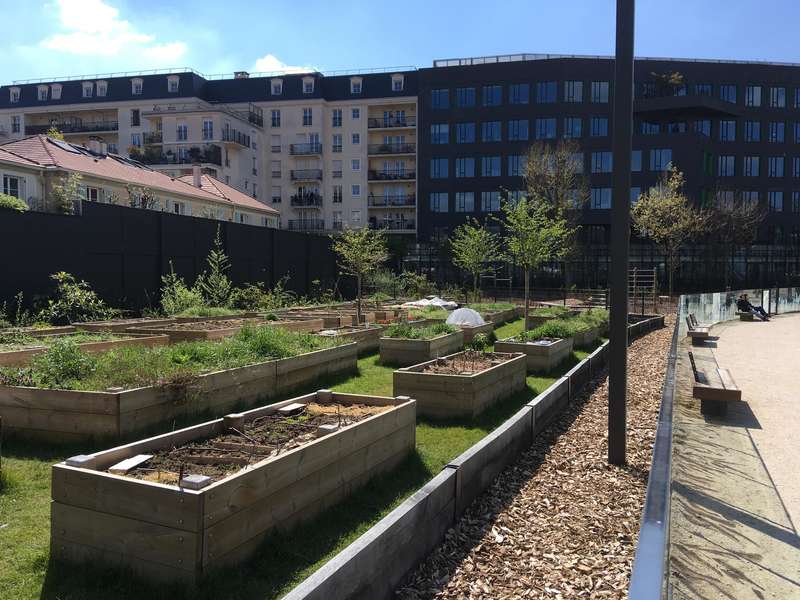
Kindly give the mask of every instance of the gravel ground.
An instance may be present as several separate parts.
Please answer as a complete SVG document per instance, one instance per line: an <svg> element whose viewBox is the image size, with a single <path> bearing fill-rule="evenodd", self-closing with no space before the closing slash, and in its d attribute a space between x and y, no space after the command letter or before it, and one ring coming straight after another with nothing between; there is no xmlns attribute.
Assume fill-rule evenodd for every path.
<svg viewBox="0 0 800 600"><path fill-rule="evenodd" d="M667 319L667 326L635 341L629 352L628 465L622 468L607 466L607 377L600 378L541 434L515 465L509 467L468 510L456 526L448 532L444 544L435 550L396 593L403 600L435 598L626 598L649 469L656 423L674 317Z"/></svg>

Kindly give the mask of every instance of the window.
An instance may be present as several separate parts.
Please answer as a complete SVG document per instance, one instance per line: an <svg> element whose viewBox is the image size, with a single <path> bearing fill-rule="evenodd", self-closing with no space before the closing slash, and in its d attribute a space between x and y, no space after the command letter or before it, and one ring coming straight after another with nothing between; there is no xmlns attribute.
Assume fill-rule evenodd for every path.
<svg viewBox="0 0 800 600"><path fill-rule="evenodd" d="M529 121L525 118L520 120L512 120L508 122L508 141L528 141L528 129Z"/></svg>
<svg viewBox="0 0 800 600"><path fill-rule="evenodd" d="M608 151L591 152L591 173L610 173L612 170L612 152Z"/></svg>
<svg viewBox="0 0 800 600"><path fill-rule="evenodd" d="M392 91L399 92L403 91L404 87L404 76L401 74L392 75Z"/></svg>
<svg viewBox="0 0 800 600"><path fill-rule="evenodd" d="M609 103L609 82L605 81L593 81L591 84L591 102L596 103Z"/></svg>
<svg viewBox="0 0 800 600"><path fill-rule="evenodd" d="M770 90L770 107L777 108L785 108L786 104L786 87L771 87Z"/></svg>
<svg viewBox="0 0 800 600"><path fill-rule="evenodd" d="M694 84L694 91L695 95L702 96L713 96L712 88L712 84L706 83Z"/></svg>
<svg viewBox="0 0 800 600"><path fill-rule="evenodd" d="M674 121L667 123L666 128L668 133L673 134L687 133L687 123L684 121Z"/></svg>
<svg viewBox="0 0 800 600"><path fill-rule="evenodd" d="M332 203L342 203L343 195L343 190L342 185L333 185L333 196Z"/></svg>
<svg viewBox="0 0 800 600"><path fill-rule="evenodd" d="M280 178L282 169L281 168L281 160L271 160L271 176L274 178Z"/></svg>
<svg viewBox="0 0 800 600"><path fill-rule="evenodd" d="M476 103L476 90L474 87L456 88L456 107L474 107Z"/></svg>
<svg viewBox="0 0 800 600"><path fill-rule="evenodd" d="M482 138L482 142L496 142L501 141L501 121L493 121L491 122L484 122L481 124Z"/></svg>
<svg viewBox="0 0 800 600"><path fill-rule="evenodd" d="M342 152L342 134L334 134L332 137L332 151L336 153Z"/></svg>
<svg viewBox="0 0 800 600"><path fill-rule="evenodd" d="M761 106L761 86L754 86L746 86L745 95L745 106L752 107L757 107Z"/></svg>
<svg viewBox="0 0 800 600"><path fill-rule="evenodd" d="M482 168L481 166L481 175L485 177L501 177L501 160L500 156L486 156L481 159Z"/></svg>
<svg viewBox="0 0 800 600"><path fill-rule="evenodd" d="M141 95L143 91L143 79L131 79L132 95Z"/></svg>
<svg viewBox="0 0 800 600"><path fill-rule="evenodd" d="M41 101L47 101L48 99L49 93L49 89L47 85L41 85L39 86L38 87L38 100Z"/></svg>
<svg viewBox="0 0 800 600"><path fill-rule="evenodd" d="M517 177L524 176L526 165L526 155L508 155L508 176Z"/></svg>
<svg viewBox="0 0 800 600"><path fill-rule="evenodd" d="M540 104L547 103L555 103L557 100L557 83L554 81L536 82L536 102Z"/></svg>
<svg viewBox="0 0 800 600"><path fill-rule="evenodd" d="M11 118L11 133L20 133L21 129L21 117L18 115L12 115Z"/></svg>
<svg viewBox="0 0 800 600"><path fill-rule="evenodd" d="M456 123L456 144L467 143L475 143L475 136L476 132L475 123Z"/></svg>
<svg viewBox="0 0 800 600"><path fill-rule="evenodd" d="M131 126L140 126L140 110L138 109L132 109L130 115L130 122Z"/></svg>
<svg viewBox="0 0 800 600"><path fill-rule="evenodd" d="M363 81L361 77L352 77L350 80L350 86L351 94L357 95L362 93L362 83Z"/></svg>
<svg viewBox="0 0 800 600"><path fill-rule="evenodd" d="M281 112L279 109L271 110L271 127L281 127Z"/></svg>
<svg viewBox="0 0 800 600"><path fill-rule="evenodd" d="M433 179L440 179L447 178L449 175L448 171L449 163L448 158L435 158L430 160L430 177Z"/></svg>
<svg viewBox="0 0 800 600"><path fill-rule="evenodd" d="M590 120L590 136L595 137L604 137L608 135L608 117L592 117Z"/></svg>
<svg viewBox="0 0 800 600"><path fill-rule="evenodd" d="M656 122L643 121L641 124L641 133L644 135L655 135L660 133L660 124Z"/></svg>
<svg viewBox="0 0 800 600"><path fill-rule="evenodd" d="M794 108L800 108L800 87L799 87L795 89L794 102Z"/></svg>
<svg viewBox="0 0 800 600"><path fill-rule="evenodd" d="M482 104L487 107L498 106L502 104L502 87L498 85L488 85L482 87Z"/></svg>
<svg viewBox="0 0 800 600"><path fill-rule="evenodd" d="M449 209L448 194L443 192L435 192L430 194L430 211L437 213L447 213Z"/></svg>
<svg viewBox="0 0 800 600"><path fill-rule="evenodd" d="M281 136L274 134L270 136L270 145L272 153L281 153Z"/></svg>
<svg viewBox="0 0 800 600"><path fill-rule="evenodd" d="M333 109L332 114L332 127L342 127L342 109Z"/></svg>
<svg viewBox="0 0 800 600"><path fill-rule="evenodd" d="M312 126L313 122L313 114L311 108L303 108L302 117L302 122L303 126Z"/></svg>
<svg viewBox="0 0 800 600"><path fill-rule="evenodd" d="M342 160L332 160L332 178L341 178L342 176L343 164Z"/></svg>
<svg viewBox="0 0 800 600"><path fill-rule="evenodd" d="M360 171L360 159L352 159L351 162L351 167L352 171Z"/></svg>
<svg viewBox="0 0 800 600"><path fill-rule="evenodd" d="M581 138L582 119L579 117L564 117L563 136L565 138Z"/></svg>
<svg viewBox="0 0 800 600"><path fill-rule="evenodd" d="M360 197L361 193L361 188L360 184L352 184L351 187L351 195L354 197Z"/></svg>
<svg viewBox="0 0 800 600"><path fill-rule="evenodd" d="M271 95L282 95L282 87L283 83L282 79L271 79Z"/></svg>
<svg viewBox="0 0 800 600"><path fill-rule="evenodd" d="M572 153L571 160L571 164L574 172L580 174L584 173L584 156L582 152Z"/></svg>
<svg viewBox="0 0 800 600"><path fill-rule="evenodd" d="M720 155L718 159L718 176L735 176L735 157L731 155Z"/></svg>
<svg viewBox="0 0 800 600"><path fill-rule="evenodd" d="M536 139L554 139L556 136L556 118L537 118L535 122L536 126Z"/></svg>
<svg viewBox="0 0 800 600"><path fill-rule="evenodd" d="M455 159L455 178L470 178L475 176L475 159L471 157L461 157Z"/></svg>
<svg viewBox="0 0 800 600"><path fill-rule="evenodd" d="M485 191L481 193L481 210L484 212L495 212L500 210L500 193L497 191Z"/></svg>
<svg viewBox="0 0 800 600"><path fill-rule="evenodd" d="M352 108L351 113L351 119L356 120L360 119L360 108Z"/></svg>
<svg viewBox="0 0 800 600"><path fill-rule="evenodd" d="M760 174L760 161L759 156L745 156L743 164L743 175L746 177L758 177Z"/></svg>
<svg viewBox="0 0 800 600"><path fill-rule="evenodd" d="M351 141L353 145L359 145L360 143L360 134L358 133L353 133L351 137Z"/></svg>
<svg viewBox="0 0 800 600"><path fill-rule="evenodd" d="M97 85L97 96L100 97L105 97L107 94L107 82L105 81L98 81L96 85ZM60 96L60 90L59 92L59 98Z"/></svg>
<svg viewBox="0 0 800 600"><path fill-rule="evenodd" d="M509 104L529 104L529 84L525 83L521 83L519 84L511 84L509 87Z"/></svg>
<svg viewBox="0 0 800 600"><path fill-rule="evenodd" d="M314 81L313 77L304 77L302 86L303 94L313 94L314 90Z"/></svg>
<svg viewBox="0 0 800 600"><path fill-rule="evenodd" d="M783 191L768 191L768 204L769 212L783 212Z"/></svg>
<svg viewBox="0 0 800 600"><path fill-rule="evenodd" d="M351 210L351 219L352 223L357 224L361 222L361 210ZM360 195L360 190L359 193Z"/></svg>
<svg viewBox="0 0 800 600"><path fill-rule="evenodd" d="M784 177L784 157L780 156L774 156L768 158L768 177L775 178L780 178Z"/></svg>
<svg viewBox="0 0 800 600"><path fill-rule="evenodd" d="M727 142L731 142L735 141L736 122L733 120L721 120L719 123L719 137L720 141Z"/></svg>
<svg viewBox="0 0 800 600"><path fill-rule="evenodd" d="M431 109L445 109L449 108L449 89L436 89L431 91Z"/></svg>
<svg viewBox="0 0 800 600"><path fill-rule="evenodd" d="M474 192L457 192L455 195L455 212L472 212L475 210L474 203Z"/></svg>
<svg viewBox="0 0 800 600"><path fill-rule="evenodd" d="M172 76L168 76L168 93L177 93L179 90L179 76L175 75L170 75Z"/></svg>
<svg viewBox="0 0 800 600"><path fill-rule="evenodd" d="M590 209L611 209L611 204L612 192L611 188L603 187L605 188L592 188L590 192Z"/></svg>
<svg viewBox="0 0 800 600"><path fill-rule="evenodd" d="M82 85L82 98L89 98L93 97L94 88L94 84L91 82L84 82Z"/></svg>
<svg viewBox="0 0 800 600"><path fill-rule="evenodd" d="M642 150L632 150L631 159L631 168L632 172L641 172L642 168Z"/></svg>
<svg viewBox="0 0 800 600"><path fill-rule="evenodd" d="M796 143L800 143L800 122L795 122L794 125L794 142Z"/></svg>
<svg viewBox="0 0 800 600"><path fill-rule="evenodd" d="M792 212L796 213L800 213L800 191L792 191Z"/></svg>
<svg viewBox="0 0 800 600"><path fill-rule="evenodd" d="M737 100L737 86L732 84L725 84L720 86L719 90L720 92L720 99L727 102L736 104Z"/></svg>
<svg viewBox="0 0 800 600"><path fill-rule="evenodd" d="M209 119L203 119L202 136L202 140L213 140L213 121Z"/></svg>
<svg viewBox="0 0 800 600"><path fill-rule="evenodd" d="M141 138L141 134L139 133L132 133L131 136L131 145L135 147L141 147L142 143Z"/></svg>
<svg viewBox="0 0 800 600"><path fill-rule="evenodd" d="M741 199L744 204L749 205L758 205L760 200L758 191L741 191Z"/></svg>
<svg viewBox="0 0 800 600"><path fill-rule="evenodd" d="M659 172L667 170L672 160L672 154L671 149L652 149L650 152L650 170L652 171Z"/></svg>
<svg viewBox="0 0 800 600"><path fill-rule="evenodd" d="M9 91L9 97L10 103L18 103L20 98L20 88L16 87L12 87Z"/></svg>
<svg viewBox="0 0 800 600"><path fill-rule="evenodd" d="M281 202L281 186L272 186L271 191L271 202L276 204Z"/></svg>
<svg viewBox="0 0 800 600"><path fill-rule="evenodd" d="M20 198L21 192L21 178L7 175L3 175L3 192L4 194L18 198Z"/></svg>
<svg viewBox="0 0 800 600"><path fill-rule="evenodd" d="M760 121L745 121L745 142L760 142L761 137L760 134Z"/></svg>
<svg viewBox="0 0 800 600"><path fill-rule="evenodd" d="M632 206L636 204L641 194L641 187L634 186L630 188L630 205Z"/></svg>
<svg viewBox="0 0 800 600"><path fill-rule="evenodd" d="M432 124L430 129L431 135L431 144L445 144L449 143L449 125L445 123L446 124Z"/></svg>
<svg viewBox="0 0 800 600"><path fill-rule="evenodd" d="M785 139L785 122L770 122L769 125L768 137L768 141L774 143L783 143Z"/></svg>
<svg viewBox="0 0 800 600"><path fill-rule="evenodd" d="M564 81L564 102L573 103L580 103L583 99L583 81Z"/></svg>
<svg viewBox="0 0 800 600"><path fill-rule="evenodd" d="M177 141L186 141L188 138L188 126L184 123L178 123L176 127L176 137Z"/></svg>

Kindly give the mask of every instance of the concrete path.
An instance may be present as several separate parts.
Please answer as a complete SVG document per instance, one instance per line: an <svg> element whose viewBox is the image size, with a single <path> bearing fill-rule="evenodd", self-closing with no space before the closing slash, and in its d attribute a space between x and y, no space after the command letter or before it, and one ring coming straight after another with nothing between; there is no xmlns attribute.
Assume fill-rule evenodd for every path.
<svg viewBox="0 0 800 600"><path fill-rule="evenodd" d="M768 322L729 322L715 326L711 333L719 337L713 351L720 367L729 369L742 392L743 402L732 406L724 418L705 418L699 412L699 401L692 399L692 375L687 353L692 348L685 338L679 344L673 442L673 482L670 551L670 583L674 599L777 599L800 598L800 540L796 526L800 520L800 420L797 413L800 384L800 316L784 316Z"/></svg>

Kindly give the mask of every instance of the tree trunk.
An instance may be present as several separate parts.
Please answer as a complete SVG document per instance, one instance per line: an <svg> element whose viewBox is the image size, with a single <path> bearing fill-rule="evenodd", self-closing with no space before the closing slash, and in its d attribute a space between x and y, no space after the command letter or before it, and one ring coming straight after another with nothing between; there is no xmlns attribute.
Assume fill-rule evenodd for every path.
<svg viewBox="0 0 800 600"><path fill-rule="evenodd" d="M524 319L523 330L528 331L529 300L529 269L526 268L524 271Z"/></svg>
<svg viewBox="0 0 800 600"><path fill-rule="evenodd" d="M361 275L357 275L357 324L360 325L361 323L361 316L362 310L361 306L362 288L362 279Z"/></svg>

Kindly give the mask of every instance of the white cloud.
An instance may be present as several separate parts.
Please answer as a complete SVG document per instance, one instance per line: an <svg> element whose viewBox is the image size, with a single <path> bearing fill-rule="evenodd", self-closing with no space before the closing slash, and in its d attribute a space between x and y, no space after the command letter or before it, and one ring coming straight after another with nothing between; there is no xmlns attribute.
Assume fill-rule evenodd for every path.
<svg viewBox="0 0 800 600"><path fill-rule="evenodd" d="M101 0L56 0L61 31L46 38L40 42L41 47L73 55L112 57L127 54L144 56L153 62L174 64L175 60L183 57L187 51L187 45L181 41L158 42L154 35L140 31L128 21L120 18L119 10Z"/></svg>
<svg viewBox="0 0 800 600"><path fill-rule="evenodd" d="M273 72L296 73L304 73L319 70L312 66L295 66L286 64L272 54L268 54L258 59L257 59L251 71L256 72Z"/></svg>

